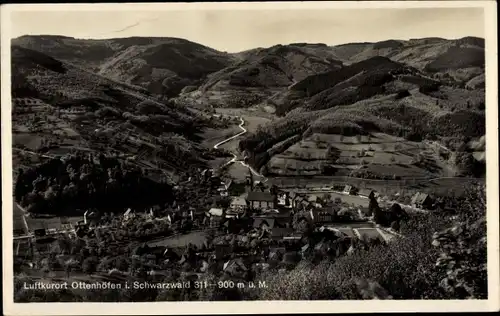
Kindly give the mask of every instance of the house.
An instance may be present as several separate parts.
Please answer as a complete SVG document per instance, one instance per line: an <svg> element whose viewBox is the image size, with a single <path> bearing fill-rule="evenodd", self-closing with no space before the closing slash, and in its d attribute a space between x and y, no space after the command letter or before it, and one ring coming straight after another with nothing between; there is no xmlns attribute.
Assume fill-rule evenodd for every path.
<svg viewBox="0 0 500 316"><path fill-rule="evenodd" d="M298 205L298 208L302 210L309 211L313 209L315 209L315 205L314 205L305 199L302 199Z"/></svg>
<svg viewBox="0 0 500 316"><path fill-rule="evenodd" d="M225 211L223 209L219 208L211 208L207 213L205 218L203 222L204 225L208 225L211 228L216 228L220 225L222 220L225 215Z"/></svg>
<svg viewBox="0 0 500 316"><path fill-rule="evenodd" d="M224 213L224 210L220 208L212 208L208 211L208 215L212 217L213 216L218 217L222 217Z"/></svg>
<svg viewBox="0 0 500 316"><path fill-rule="evenodd" d="M203 177L204 181L206 181L212 177L213 173L214 172L210 169L204 169L201 173L202 179Z"/></svg>
<svg viewBox="0 0 500 316"><path fill-rule="evenodd" d="M345 186L340 185L336 184L335 184L332 186L333 190L334 191L341 192L343 191Z"/></svg>
<svg viewBox="0 0 500 316"><path fill-rule="evenodd" d="M278 205L285 206L289 206L289 202L288 193L284 192L286 193L279 194L278 197Z"/></svg>
<svg viewBox="0 0 500 316"><path fill-rule="evenodd" d="M312 248L308 242L307 244L303 245L300 250L300 253L302 257L305 257L312 253Z"/></svg>
<svg viewBox="0 0 500 316"><path fill-rule="evenodd" d="M316 195L310 195L309 197L308 195L307 201L313 206L317 208L322 208L323 206L322 204L323 202L320 197L319 197Z"/></svg>
<svg viewBox="0 0 500 316"><path fill-rule="evenodd" d="M288 193L288 198L289 202L288 203L292 208L296 208L300 202L304 199L304 197L296 192L292 191Z"/></svg>
<svg viewBox="0 0 500 316"><path fill-rule="evenodd" d="M225 182L223 182L224 188L227 190L225 191L229 191L229 187L230 189L233 184L233 180L231 179L230 179Z"/></svg>
<svg viewBox="0 0 500 316"><path fill-rule="evenodd" d="M264 192L266 188L266 186L260 181L258 180L254 182L253 188L254 190Z"/></svg>
<svg viewBox="0 0 500 316"><path fill-rule="evenodd" d="M96 212L87 210L88 211L85 211L83 218L84 223L89 224L96 221L98 217L98 215ZM129 208L127 211L128 212L127 215L129 218L133 218L134 214L133 213ZM125 218L125 213L124 216Z"/></svg>
<svg viewBox="0 0 500 316"><path fill-rule="evenodd" d="M345 185L344 190L343 188L343 193L346 194L352 195L356 193L356 188L350 185Z"/></svg>
<svg viewBox="0 0 500 316"><path fill-rule="evenodd" d="M257 229L270 230L274 228L275 224L275 220L272 218L255 218L252 226Z"/></svg>
<svg viewBox="0 0 500 316"><path fill-rule="evenodd" d="M223 265L223 271L233 277L243 278L247 272L249 270L248 269L241 258L236 258L238 259L232 259L227 262Z"/></svg>
<svg viewBox="0 0 500 316"><path fill-rule="evenodd" d="M125 221L131 219L135 217L135 215L133 211L129 208L123 215L123 218Z"/></svg>
<svg viewBox="0 0 500 316"><path fill-rule="evenodd" d="M232 188L233 184L233 180L231 179L230 179L226 181L221 181L220 185L218 189L218 192L219 190L221 196L228 196L231 188Z"/></svg>
<svg viewBox="0 0 500 316"><path fill-rule="evenodd" d="M262 209L271 208L271 209L275 208L276 204L277 204L276 197L269 192L265 192L253 191L248 193L247 201L249 202L251 208L254 209Z"/></svg>
<svg viewBox="0 0 500 316"><path fill-rule="evenodd" d="M270 249L268 259L270 260L274 260L281 261L283 257L286 252L286 248L284 247L274 247Z"/></svg>
<svg viewBox="0 0 500 316"><path fill-rule="evenodd" d="M370 199L375 197L375 192L373 190L369 189L360 189L358 193L359 196Z"/></svg>
<svg viewBox="0 0 500 316"><path fill-rule="evenodd" d="M417 192L413 197L411 201L412 206L417 208L426 209L430 209L432 206L433 201L432 200L428 194Z"/></svg>
<svg viewBox="0 0 500 316"><path fill-rule="evenodd" d="M323 210L313 209L315 210L310 210L308 214L309 219L315 224L317 224L321 225L334 222L336 217L336 213L335 210Z"/></svg>
<svg viewBox="0 0 500 316"><path fill-rule="evenodd" d="M230 204L230 208L233 212L238 213L244 213L247 209L248 207L247 202L244 198L238 197L233 197L231 202Z"/></svg>

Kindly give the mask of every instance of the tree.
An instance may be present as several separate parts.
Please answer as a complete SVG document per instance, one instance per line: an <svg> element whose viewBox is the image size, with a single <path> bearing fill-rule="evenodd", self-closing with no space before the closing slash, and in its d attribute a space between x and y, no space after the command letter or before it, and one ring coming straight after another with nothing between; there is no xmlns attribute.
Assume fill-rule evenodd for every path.
<svg viewBox="0 0 500 316"><path fill-rule="evenodd" d="M475 170L476 163L472 153L466 152L462 152L458 151L460 152L456 152L454 161L461 174L465 175L469 175L474 174Z"/></svg>
<svg viewBox="0 0 500 316"><path fill-rule="evenodd" d="M487 274L486 227L486 194L484 184L468 190L466 198L459 202L459 206L457 210L458 221L452 226L442 231L436 232L433 236L433 244L440 252L435 265L441 269L443 277L440 284L447 292L457 298L480 299L484 299L488 297Z"/></svg>

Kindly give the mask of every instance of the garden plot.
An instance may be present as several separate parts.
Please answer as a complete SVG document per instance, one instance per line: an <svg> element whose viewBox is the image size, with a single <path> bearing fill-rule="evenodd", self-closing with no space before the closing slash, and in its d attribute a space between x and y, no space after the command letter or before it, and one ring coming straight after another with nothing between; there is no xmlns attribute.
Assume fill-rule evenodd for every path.
<svg viewBox="0 0 500 316"><path fill-rule="evenodd" d="M322 167L329 162L323 160L305 161L293 159L283 158L277 157L273 157L269 163L269 171L274 174L287 175L313 175L321 173Z"/></svg>
<svg viewBox="0 0 500 316"><path fill-rule="evenodd" d="M371 160L372 163L377 164L402 164L409 165L413 162L413 157L401 153L395 152L374 152L373 158Z"/></svg>
<svg viewBox="0 0 500 316"><path fill-rule="evenodd" d="M388 165L376 164L367 165L365 169L375 174L382 175L396 176L402 179L415 178L422 178L430 176L430 173L424 169L411 165L402 165L392 164Z"/></svg>
<svg viewBox="0 0 500 316"><path fill-rule="evenodd" d="M375 133L371 135L355 136L350 137L339 135L315 134L291 146L283 152L271 158L268 165L270 173L280 175L321 175L325 169L325 166L335 168L335 174L341 175L349 174L350 170L363 169L382 176L387 175L407 178L418 177L425 177L440 170L427 170L421 167L413 166L415 156L424 152L427 147L424 143L413 142L397 137L380 133Z"/></svg>

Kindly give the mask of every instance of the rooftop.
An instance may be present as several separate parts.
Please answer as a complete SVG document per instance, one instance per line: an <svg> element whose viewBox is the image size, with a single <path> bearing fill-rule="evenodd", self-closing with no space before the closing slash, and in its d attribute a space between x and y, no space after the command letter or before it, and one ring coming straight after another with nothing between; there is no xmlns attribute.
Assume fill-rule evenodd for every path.
<svg viewBox="0 0 500 316"><path fill-rule="evenodd" d="M412 201L412 204L418 203L422 203L425 202L426 199L430 197L429 196L428 194L417 192L413 197L411 203Z"/></svg>
<svg viewBox="0 0 500 316"><path fill-rule="evenodd" d="M273 202L275 198L274 195L269 192L265 192L253 191L251 192L249 192L248 195L247 200L252 201L258 201Z"/></svg>
<svg viewBox="0 0 500 316"><path fill-rule="evenodd" d="M255 218L253 222L253 226L254 228L258 228L262 225L265 224L269 226L271 228L273 228L275 223L275 219L271 218Z"/></svg>
<svg viewBox="0 0 500 316"><path fill-rule="evenodd" d="M223 209L219 208L212 208L207 212L212 216L222 216L223 213Z"/></svg>
<svg viewBox="0 0 500 316"><path fill-rule="evenodd" d="M245 199L241 197L233 197L231 203L231 205L236 206L247 206L247 203Z"/></svg>

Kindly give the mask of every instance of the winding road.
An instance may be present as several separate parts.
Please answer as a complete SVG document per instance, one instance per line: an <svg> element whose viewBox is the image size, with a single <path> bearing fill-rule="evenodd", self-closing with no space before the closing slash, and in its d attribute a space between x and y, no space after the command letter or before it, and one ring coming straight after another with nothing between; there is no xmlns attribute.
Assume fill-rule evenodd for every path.
<svg viewBox="0 0 500 316"><path fill-rule="evenodd" d="M237 126L242 130L241 132L230 137L218 143L213 146L214 150L220 148L218 147L228 142L233 140L238 137L247 133L247 129L244 126L245 122L243 118L241 117L235 116L231 116L234 118L239 118L241 123ZM237 156L235 153L231 153L234 157L223 166L223 167L227 166L233 163L237 162L246 167L256 176L263 178L262 182L266 183L268 179L258 172L252 167L243 161L242 160L238 160Z"/></svg>

